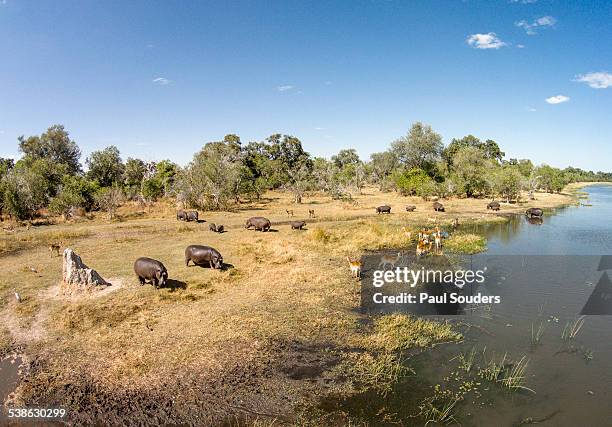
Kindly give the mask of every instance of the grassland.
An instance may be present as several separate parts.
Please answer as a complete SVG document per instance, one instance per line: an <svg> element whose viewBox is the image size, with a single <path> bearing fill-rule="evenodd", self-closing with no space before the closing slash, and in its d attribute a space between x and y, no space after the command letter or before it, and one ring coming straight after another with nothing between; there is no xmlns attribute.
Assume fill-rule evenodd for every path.
<svg viewBox="0 0 612 427"><path fill-rule="evenodd" d="M263 420L295 420L300 409L329 393L354 393L356 382L364 386L384 386L404 372L395 364L401 351L461 339L448 323L398 316L372 321L359 315L359 283L351 277L344 258L360 256L364 250L409 246L401 227L415 229L436 223L446 227L456 217L461 223L504 221L504 216L486 210L486 200L444 199L445 213L434 213L430 203L368 188L351 202L333 201L323 195L310 195L302 205L293 205L289 194L269 193L258 202L246 203L234 211L201 213L204 223L177 223L174 206L166 200L146 209L128 203L118 211L118 219L109 223L102 214L76 222L17 228L0 236L0 354L15 351L23 354L30 365L12 403L19 405L62 405L69 408L75 422L138 420L144 417L152 423L180 422L201 424L225 422L255 424ZM58 241L74 250L114 286L100 294L66 297L57 295L62 272L61 258L50 255L47 244ZM152 286L140 286L131 269L134 259L145 255L164 262L172 280L169 286L156 291ZM184 266L183 251L188 244L206 244L219 249L229 267L223 271ZM537 194L538 200L522 205L502 203L502 214L521 212L528 206L553 207L573 202L568 194ZM273 231L266 233L243 229L246 217L262 215L272 219ZM293 231L287 223L290 219L306 219L307 231ZM393 207L392 215L376 215L374 207L386 203ZM208 222L225 225L226 233L219 234L208 231ZM416 204L417 212L405 212L405 204ZM308 220L308 209L315 209L316 218ZM295 217L289 219L284 209L294 209ZM22 303L14 301L14 290L22 296Z"/></svg>

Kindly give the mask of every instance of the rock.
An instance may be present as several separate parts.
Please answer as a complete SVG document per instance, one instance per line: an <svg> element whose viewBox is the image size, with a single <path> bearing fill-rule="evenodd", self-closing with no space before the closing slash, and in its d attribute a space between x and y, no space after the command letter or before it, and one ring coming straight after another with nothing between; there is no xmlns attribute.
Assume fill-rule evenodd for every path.
<svg viewBox="0 0 612 427"><path fill-rule="evenodd" d="M111 284L106 282L96 271L86 266L78 255L70 248L65 248L63 255L63 293L71 293L75 291L90 291L101 288L105 288Z"/></svg>

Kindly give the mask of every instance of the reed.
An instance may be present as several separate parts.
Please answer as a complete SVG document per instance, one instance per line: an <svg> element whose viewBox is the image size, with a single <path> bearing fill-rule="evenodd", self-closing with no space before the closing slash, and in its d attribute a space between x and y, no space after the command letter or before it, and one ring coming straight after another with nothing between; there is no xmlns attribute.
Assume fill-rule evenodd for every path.
<svg viewBox="0 0 612 427"><path fill-rule="evenodd" d="M561 335L562 341L567 341L574 340L579 333L583 326L585 321L586 316L581 316L576 319L572 321L567 322Z"/></svg>

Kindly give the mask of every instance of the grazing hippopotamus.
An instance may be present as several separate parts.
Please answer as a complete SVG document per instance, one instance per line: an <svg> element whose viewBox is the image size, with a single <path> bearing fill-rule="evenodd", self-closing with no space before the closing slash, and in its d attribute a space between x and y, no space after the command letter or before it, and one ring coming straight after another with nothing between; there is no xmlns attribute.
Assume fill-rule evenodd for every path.
<svg viewBox="0 0 612 427"><path fill-rule="evenodd" d="M497 202L495 201L493 201L487 204L487 209L490 209L496 211L500 210L500 204Z"/></svg>
<svg viewBox="0 0 612 427"><path fill-rule="evenodd" d="M178 210L176 216L177 220L183 220L183 221L187 220L187 213L183 210Z"/></svg>
<svg viewBox="0 0 612 427"><path fill-rule="evenodd" d="M444 212L445 210L444 206L440 203L438 202L434 202L432 206L433 206L434 211Z"/></svg>
<svg viewBox="0 0 612 427"><path fill-rule="evenodd" d="M305 221L293 221L289 224L291 224L291 229L296 230L302 230L305 225L306 225Z"/></svg>
<svg viewBox="0 0 612 427"><path fill-rule="evenodd" d="M525 213L528 218L541 218L543 215L543 210L539 208L528 208Z"/></svg>
<svg viewBox="0 0 612 427"><path fill-rule="evenodd" d="M416 206L414 205L410 205L406 206L406 211L408 212L412 212L416 210Z"/></svg>
<svg viewBox="0 0 612 427"><path fill-rule="evenodd" d="M391 207L387 205L383 205L376 208L377 215L378 214L385 213L390 214L391 212Z"/></svg>
<svg viewBox="0 0 612 427"><path fill-rule="evenodd" d="M199 216L198 211L190 211L186 212L187 217L187 221L196 221L197 223Z"/></svg>
<svg viewBox="0 0 612 427"><path fill-rule="evenodd" d="M136 260L134 264L134 271L138 277L141 285L144 285L146 281L150 281L154 287L156 289L163 286L167 283L168 275L166 267L160 261L145 257L141 257Z"/></svg>
<svg viewBox="0 0 612 427"><path fill-rule="evenodd" d="M207 262L212 269L221 269L223 265L223 257L217 250L211 247L199 245L190 245L185 250L185 263L188 267L191 260L196 265L201 265Z"/></svg>
<svg viewBox="0 0 612 427"><path fill-rule="evenodd" d="M255 230L266 231L270 230L271 224L270 220L264 217L250 217L246 222L245 228L248 229L253 226Z"/></svg>

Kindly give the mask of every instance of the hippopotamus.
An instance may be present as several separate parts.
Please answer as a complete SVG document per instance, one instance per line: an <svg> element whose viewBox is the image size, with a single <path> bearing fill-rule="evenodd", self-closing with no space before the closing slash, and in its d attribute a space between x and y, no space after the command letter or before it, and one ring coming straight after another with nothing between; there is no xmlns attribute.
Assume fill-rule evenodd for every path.
<svg viewBox="0 0 612 427"><path fill-rule="evenodd" d="M412 212L416 210L416 206L414 205L410 205L406 206L406 211L408 212Z"/></svg>
<svg viewBox="0 0 612 427"><path fill-rule="evenodd" d="M211 247L199 245L190 245L185 250L185 263L188 267L191 260L196 265L200 265L207 262L212 269L221 269L223 265L223 257L217 250Z"/></svg>
<svg viewBox="0 0 612 427"><path fill-rule="evenodd" d="M305 221L293 221L289 224L291 224L291 229L296 230L302 230L305 225L306 225Z"/></svg>
<svg viewBox="0 0 612 427"><path fill-rule="evenodd" d="M176 216L177 220L187 220L187 213L183 210L178 210Z"/></svg>
<svg viewBox="0 0 612 427"><path fill-rule="evenodd" d="M219 233L223 233L224 231L224 227L223 225L219 225L218 227L217 225L217 230L215 230Z"/></svg>
<svg viewBox="0 0 612 427"><path fill-rule="evenodd" d="M198 217L199 217L198 211L188 211L187 213L186 211L187 221L198 221Z"/></svg>
<svg viewBox="0 0 612 427"><path fill-rule="evenodd" d="M136 260L134 264L134 271L138 277L141 285L144 285L146 281L150 281L154 287L156 289L163 286L167 283L168 275L166 267L160 261L145 257L141 257Z"/></svg>
<svg viewBox="0 0 612 427"><path fill-rule="evenodd" d="M264 217L250 217L246 222L245 228L248 229L253 226L255 230L266 231L270 230L271 224L270 220Z"/></svg>
<svg viewBox="0 0 612 427"><path fill-rule="evenodd" d="M209 226L209 230L215 232L217 232L217 227L215 223L210 223Z"/></svg>
<svg viewBox="0 0 612 427"><path fill-rule="evenodd" d="M432 206L433 206L434 211L437 211L444 212L445 210L444 206L440 203L438 202L434 202Z"/></svg>
<svg viewBox="0 0 612 427"><path fill-rule="evenodd" d="M391 212L391 207L387 205L383 205L376 208L377 215L378 214L385 213L390 214Z"/></svg>
<svg viewBox="0 0 612 427"><path fill-rule="evenodd" d="M526 210L525 215L529 218L535 218L533 217L541 218L543 215L543 210L539 208L530 208Z"/></svg>
<svg viewBox="0 0 612 427"><path fill-rule="evenodd" d="M497 202L495 201L493 201L487 204L487 209L490 209L496 211L500 210L500 204Z"/></svg>

